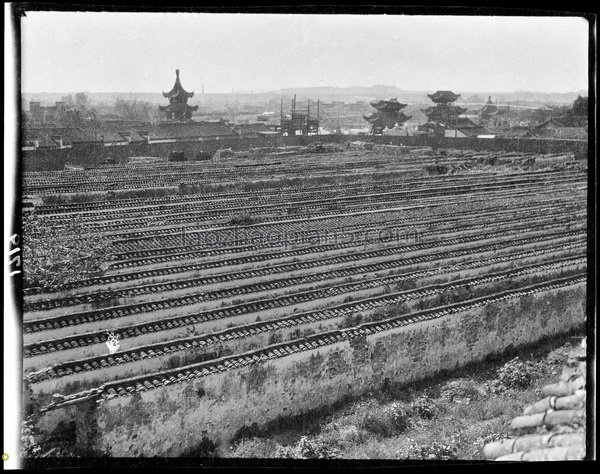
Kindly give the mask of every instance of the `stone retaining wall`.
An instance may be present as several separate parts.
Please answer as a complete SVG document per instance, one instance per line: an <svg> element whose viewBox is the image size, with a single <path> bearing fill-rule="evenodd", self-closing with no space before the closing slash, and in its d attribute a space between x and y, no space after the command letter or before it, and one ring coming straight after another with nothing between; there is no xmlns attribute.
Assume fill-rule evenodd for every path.
<svg viewBox="0 0 600 474"><path fill-rule="evenodd" d="M224 448L241 428L256 423L260 426L279 418L296 415L331 405L345 397L358 395L388 383L408 383L434 375L443 370L451 370L502 351L580 327L585 321L585 284L578 284L567 288L548 291L374 334L344 341L319 348L150 390L98 401L95 416L85 415L90 428L78 441L115 456L178 456L199 444L203 431L208 431L208 437Z"/></svg>

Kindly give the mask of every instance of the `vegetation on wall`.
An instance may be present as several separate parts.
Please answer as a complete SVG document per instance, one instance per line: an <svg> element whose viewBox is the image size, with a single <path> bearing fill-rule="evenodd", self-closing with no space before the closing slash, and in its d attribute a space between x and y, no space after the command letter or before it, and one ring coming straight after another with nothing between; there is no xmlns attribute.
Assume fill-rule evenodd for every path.
<svg viewBox="0 0 600 474"><path fill-rule="evenodd" d="M23 216L23 259L24 281L25 288L40 287L47 289L59 287L63 284L89 277L102 274L106 258L109 251L110 241L99 233L88 228L75 217L61 227L51 225L48 218L33 213Z"/></svg>

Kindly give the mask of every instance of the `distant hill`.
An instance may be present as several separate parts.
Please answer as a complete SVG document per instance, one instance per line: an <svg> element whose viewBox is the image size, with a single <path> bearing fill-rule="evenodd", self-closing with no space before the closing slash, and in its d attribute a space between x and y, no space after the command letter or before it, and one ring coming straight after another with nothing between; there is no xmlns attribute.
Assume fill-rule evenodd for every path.
<svg viewBox="0 0 600 474"><path fill-rule="evenodd" d="M427 104L431 102L427 96L435 90L412 91L404 90L398 87L389 85L373 85L375 86L335 87L309 87L287 88L257 93L239 91L235 93L202 94L197 91L195 96L190 100L190 104L219 105L233 102L253 104L265 104L270 101L277 102L283 98L284 104L289 105L288 101L296 94L298 101L319 99L323 102L332 101L342 101L348 103L378 99L396 98L400 101L410 104ZM562 104L572 103L578 95L587 96L587 91L560 93L548 93L532 91L499 92L489 91L469 91L453 90L461 96L457 102L467 103L472 102L476 98L483 102L490 96L495 103L510 103L521 105L540 106L547 103ZM86 92L93 105L110 105L117 99L145 101L155 104L165 104L166 100L160 91L153 93L123 92ZM28 110L29 100L39 101L43 104L52 104L66 95L75 94L78 90L70 93L64 92L60 93L56 92L26 93L22 94L24 109Z"/></svg>

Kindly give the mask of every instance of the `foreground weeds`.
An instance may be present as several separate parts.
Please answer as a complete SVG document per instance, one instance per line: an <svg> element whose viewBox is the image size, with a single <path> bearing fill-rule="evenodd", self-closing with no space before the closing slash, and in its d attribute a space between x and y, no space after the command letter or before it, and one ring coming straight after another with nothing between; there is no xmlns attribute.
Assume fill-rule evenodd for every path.
<svg viewBox="0 0 600 474"><path fill-rule="evenodd" d="M556 380L573 339L565 337L542 345L534 353L525 351L517 357L507 358L494 363L463 369L443 378L410 387L389 387L384 391L369 394L344 406L325 421L321 420L301 429L290 428L284 433L271 433L269 437L256 437L241 440L223 454L228 457L260 458L334 459L482 460L481 450L486 443L508 437L510 420L521 414L525 406L539 399L541 387Z"/></svg>

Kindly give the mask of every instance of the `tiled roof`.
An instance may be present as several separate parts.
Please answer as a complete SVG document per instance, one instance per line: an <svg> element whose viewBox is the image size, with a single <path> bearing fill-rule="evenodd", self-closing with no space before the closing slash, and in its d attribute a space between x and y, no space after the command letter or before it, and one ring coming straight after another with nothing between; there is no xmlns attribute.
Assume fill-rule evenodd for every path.
<svg viewBox="0 0 600 474"><path fill-rule="evenodd" d="M585 433L586 411L586 381L585 338L582 345L571 353L558 383L545 386L542 390L544 398L525 408L524 414L513 419L511 425L515 437L487 444L484 448L483 453L486 459L494 459L498 461L517 461L582 460L586 454Z"/></svg>
<svg viewBox="0 0 600 474"><path fill-rule="evenodd" d="M530 127L522 126L517 126L506 129L495 131L495 134L502 137L524 137L529 135L531 131Z"/></svg>
<svg viewBox="0 0 600 474"><path fill-rule="evenodd" d="M176 79L175 83L173 87L169 92L165 93L163 91L163 97L171 99L180 96L186 99L192 98L195 92L188 92L184 90L181 84L179 77L179 68L176 71Z"/></svg>
<svg viewBox="0 0 600 474"><path fill-rule="evenodd" d="M459 98L461 94L456 94L451 91L445 90L439 90L432 94L427 94L432 101L436 103L444 103L453 102Z"/></svg>
<svg viewBox="0 0 600 474"><path fill-rule="evenodd" d="M396 98L388 100L379 100L371 101L370 104L373 107L379 110L383 110L391 112L396 112L406 107L408 104L400 103Z"/></svg>
<svg viewBox="0 0 600 474"><path fill-rule="evenodd" d="M422 110L427 116L430 121L436 121L440 122L449 121L455 122L456 118L465 113L468 109L453 105L446 105L442 104Z"/></svg>
<svg viewBox="0 0 600 474"><path fill-rule="evenodd" d="M255 135L259 133L266 133L272 131L263 123L249 123L247 124L237 124L234 126L234 130L242 135L242 136Z"/></svg>
<svg viewBox="0 0 600 474"><path fill-rule="evenodd" d="M570 122L564 121L559 121L555 119L551 119L539 125L535 129L531 130L530 135L534 137L547 138L581 139L587 139L588 137L587 128L580 126L564 126L564 124Z"/></svg>
<svg viewBox="0 0 600 474"><path fill-rule="evenodd" d="M97 127L78 127L28 128L23 129L22 136L23 146L34 146L34 142L37 141L39 147L58 147L62 138L62 146L69 146L74 143L85 142L124 143L129 141L136 142L143 142L145 139L140 130L119 124L110 124L104 123Z"/></svg>
<svg viewBox="0 0 600 474"><path fill-rule="evenodd" d="M23 129L23 145L26 146L35 140L39 140L39 146L57 146L61 138L63 146L68 146L80 142L95 142L102 141L100 129L91 128L53 127L51 128L33 128Z"/></svg>
<svg viewBox="0 0 600 474"><path fill-rule="evenodd" d="M104 143L135 142L144 142L145 138L136 127L130 125L118 123L113 124L109 123L102 123L100 127L100 135L104 135Z"/></svg>
<svg viewBox="0 0 600 474"><path fill-rule="evenodd" d="M149 131L150 135L150 139L177 139L219 137L236 137L240 136L224 123L220 122L164 122L156 125Z"/></svg>
<svg viewBox="0 0 600 474"><path fill-rule="evenodd" d="M562 117L554 117L547 120L543 122L536 126L536 129L554 127L570 127L583 127L587 126L587 121L585 117L584 118L575 116L566 116Z"/></svg>

